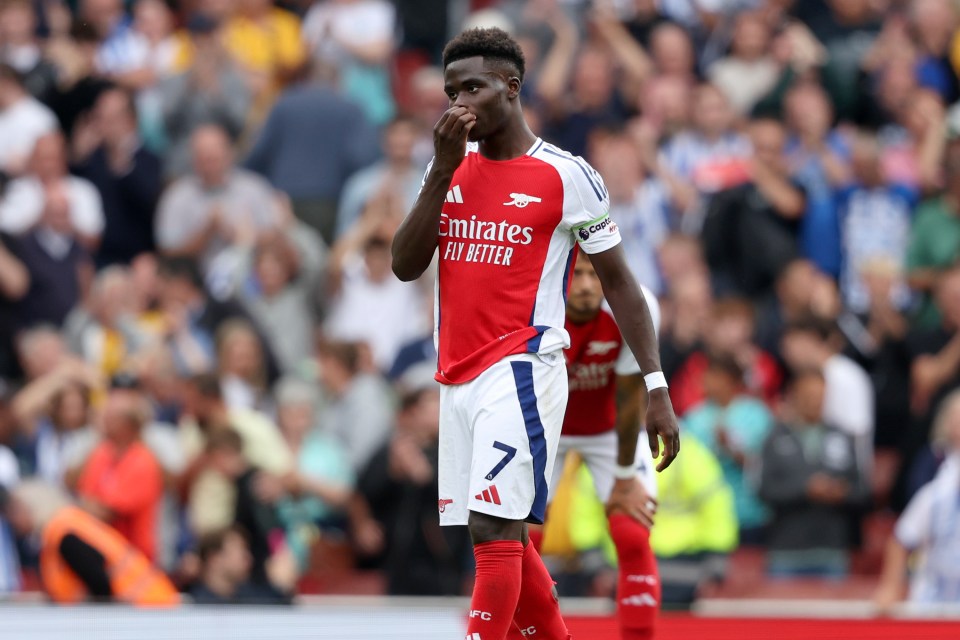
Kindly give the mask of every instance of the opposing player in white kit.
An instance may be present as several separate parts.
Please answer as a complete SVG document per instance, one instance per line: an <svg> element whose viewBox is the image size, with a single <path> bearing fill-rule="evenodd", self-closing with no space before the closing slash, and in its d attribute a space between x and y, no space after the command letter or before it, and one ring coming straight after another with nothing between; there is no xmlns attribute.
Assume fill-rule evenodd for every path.
<svg viewBox="0 0 960 640"><path fill-rule="evenodd" d="M649 540L655 510L656 482L653 472L654 461L646 447L637 447L643 414L642 373L610 313L603 308L603 294L599 278L589 259L581 257L576 264L567 303L566 328L571 337L571 347L565 351L569 376L569 401L563 425L550 492L551 500L555 492L564 460L569 451L576 451L589 469L597 495L606 504L611 536L617 550L619 570L617 605L622 640L648 640L652 638L660 600L659 576ZM659 304L650 291L643 290L655 329L659 326Z"/></svg>
<svg viewBox="0 0 960 640"><path fill-rule="evenodd" d="M679 433L660 365L655 333L644 299L625 262L616 225L608 218L609 197L598 174L585 162L537 138L526 125L519 99L526 64L518 44L500 29L474 29L454 38L443 51L445 86L451 105L434 128L435 156L425 176L420 196L393 241L393 270L402 281L419 278L439 250L435 319L438 348L437 380L442 383L438 506L442 525L468 525L475 545L476 578L467 629L468 640L502 640L511 629L546 640L566 640L569 636L553 593L553 582L528 537L525 521L542 523L567 399L567 378L562 351L570 342L564 326L565 298L578 247L590 256L625 339L643 370L650 390L647 427L663 440L663 469L679 451Z"/></svg>

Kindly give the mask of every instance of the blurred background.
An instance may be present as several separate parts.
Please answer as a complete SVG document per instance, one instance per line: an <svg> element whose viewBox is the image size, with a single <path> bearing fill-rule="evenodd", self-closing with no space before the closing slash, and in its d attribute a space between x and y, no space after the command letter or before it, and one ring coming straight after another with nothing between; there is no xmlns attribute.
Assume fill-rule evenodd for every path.
<svg viewBox="0 0 960 640"><path fill-rule="evenodd" d="M114 552L136 554L157 590L177 590L202 603L290 604L321 595L463 596L470 593L472 553L465 529L438 528L436 480L438 401L432 333L432 273L403 284L390 271L391 238L415 198L432 149L432 127L447 106L439 57L446 41L467 26L500 26L520 40L528 61L522 101L534 132L593 163L606 182L631 268L663 305L662 359L683 433L683 454L659 479L661 502L652 542L661 565L665 608L737 615L767 606L792 617L942 611L960 603L960 111L960 3L949 0L318 0L0 0L0 504L0 599L35 601L43 587L59 603L82 598L62 574L63 522L79 522ZM546 531L544 552L566 601L585 597L593 614L612 611L616 559L587 473L571 458ZM141 594L114 589L114 599L133 601Z"/></svg>

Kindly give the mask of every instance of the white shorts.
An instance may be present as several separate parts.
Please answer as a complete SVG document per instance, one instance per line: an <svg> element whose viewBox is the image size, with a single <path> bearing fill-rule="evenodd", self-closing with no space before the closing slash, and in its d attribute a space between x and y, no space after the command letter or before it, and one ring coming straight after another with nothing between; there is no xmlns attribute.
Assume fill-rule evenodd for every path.
<svg viewBox="0 0 960 640"><path fill-rule="evenodd" d="M591 474L598 499L605 503L609 499L615 480L614 472L617 465L617 433L612 430L601 434L584 436L561 436L555 461L555 466L550 485L549 500L553 498L562 474L562 469L567 455L571 450L579 453ZM645 432L641 430L636 449L636 458L637 476L649 496L656 498L657 490L654 459L651 453Z"/></svg>
<svg viewBox="0 0 960 640"><path fill-rule="evenodd" d="M442 386L440 400L439 466L438 472L440 525L467 525L470 510L506 519L542 523L567 401L567 373L562 351L548 354L522 354L505 358L468 383Z"/></svg>

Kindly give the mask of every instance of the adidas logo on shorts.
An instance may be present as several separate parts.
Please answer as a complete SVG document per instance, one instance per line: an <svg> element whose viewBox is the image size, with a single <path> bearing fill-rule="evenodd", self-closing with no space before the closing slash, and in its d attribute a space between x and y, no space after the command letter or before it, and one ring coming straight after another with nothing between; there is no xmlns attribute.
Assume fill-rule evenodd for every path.
<svg viewBox="0 0 960 640"><path fill-rule="evenodd" d="M476 495L475 499L480 501L497 505L501 505L501 502L499 494L495 485L491 485L481 493Z"/></svg>

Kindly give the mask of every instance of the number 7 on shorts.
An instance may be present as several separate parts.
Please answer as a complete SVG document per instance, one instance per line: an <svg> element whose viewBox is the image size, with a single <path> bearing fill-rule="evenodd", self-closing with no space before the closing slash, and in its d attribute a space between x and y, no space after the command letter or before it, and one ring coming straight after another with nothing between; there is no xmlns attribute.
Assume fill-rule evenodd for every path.
<svg viewBox="0 0 960 640"><path fill-rule="evenodd" d="M493 480L515 456L517 452L517 449L501 442L496 441L492 444L494 448L505 452L504 456L490 472L484 477L488 481Z"/></svg>

